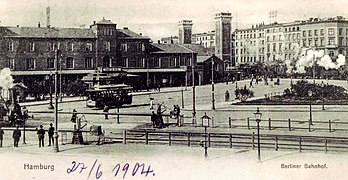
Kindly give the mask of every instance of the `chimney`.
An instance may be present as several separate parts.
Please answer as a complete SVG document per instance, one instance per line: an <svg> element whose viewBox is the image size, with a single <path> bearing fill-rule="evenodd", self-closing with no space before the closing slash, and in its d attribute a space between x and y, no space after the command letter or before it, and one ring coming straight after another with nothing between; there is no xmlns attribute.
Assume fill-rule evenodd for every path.
<svg viewBox="0 0 348 180"><path fill-rule="evenodd" d="M139 33L140 36L142 36L142 33Z"/></svg>
<svg viewBox="0 0 348 180"><path fill-rule="evenodd" d="M97 24L96 23L96 21L93 21L93 25Z"/></svg>
<svg viewBox="0 0 348 180"><path fill-rule="evenodd" d="M158 40L158 44L161 44L160 40Z"/></svg>
<svg viewBox="0 0 348 180"><path fill-rule="evenodd" d="M174 43L173 39L170 40L171 44L175 44Z"/></svg>
<svg viewBox="0 0 348 180"><path fill-rule="evenodd" d="M19 25L16 26L19 27Z"/></svg>
<svg viewBox="0 0 348 180"><path fill-rule="evenodd" d="M39 21L38 24L38 28L42 27L41 26Z"/></svg>
<svg viewBox="0 0 348 180"><path fill-rule="evenodd" d="M123 27L124 30L127 30L129 28L127 27Z"/></svg>

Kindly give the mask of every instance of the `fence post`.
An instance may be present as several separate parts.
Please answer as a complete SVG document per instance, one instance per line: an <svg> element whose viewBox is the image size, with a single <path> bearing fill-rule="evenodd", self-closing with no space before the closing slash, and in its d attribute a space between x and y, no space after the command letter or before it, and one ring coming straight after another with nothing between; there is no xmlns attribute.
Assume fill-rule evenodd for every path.
<svg viewBox="0 0 348 180"><path fill-rule="evenodd" d="M146 139L146 145L148 145L148 140L149 142L148 136L148 132L146 132L145 141Z"/></svg>
<svg viewBox="0 0 348 180"><path fill-rule="evenodd" d="M169 135L168 139L169 137L168 141L169 139L169 145L170 147L172 142L171 141L171 133L170 131L168 135Z"/></svg>
<svg viewBox="0 0 348 180"><path fill-rule="evenodd" d="M331 127L331 120L329 120L329 132L332 132Z"/></svg>
<svg viewBox="0 0 348 180"><path fill-rule="evenodd" d="M289 117L288 122L289 131L293 130L291 128L291 119Z"/></svg>
<svg viewBox="0 0 348 180"><path fill-rule="evenodd" d="M255 137L255 133L253 131L252 136L252 148L254 151L254 145Z"/></svg>
<svg viewBox="0 0 348 180"><path fill-rule="evenodd" d="M271 118L269 118L269 130L271 130L272 129L271 124Z"/></svg>
<svg viewBox="0 0 348 180"><path fill-rule="evenodd" d="M188 146L190 146L190 133L188 133Z"/></svg>
<svg viewBox="0 0 348 180"><path fill-rule="evenodd" d="M328 150L328 143L326 137L325 139L325 150L326 154Z"/></svg>
<svg viewBox="0 0 348 180"><path fill-rule="evenodd" d="M247 126L250 131L250 121L248 116L247 121Z"/></svg>
<svg viewBox="0 0 348 180"><path fill-rule="evenodd" d="M208 147L210 147L211 143L211 135L212 134L208 133Z"/></svg>
<svg viewBox="0 0 348 180"><path fill-rule="evenodd" d="M232 134L230 134L229 137L230 148L232 148Z"/></svg>
<svg viewBox="0 0 348 180"><path fill-rule="evenodd" d="M302 152L302 143L301 145L302 141L301 136L299 139L299 152Z"/></svg>
<svg viewBox="0 0 348 180"><path fill-rule="evenodd" d="M229 128L232 128L232 120L230 116L229 119Z"/></svg>
<svg viewBox="0 0 348 180"><path fill-rule="evenodd" d="M214 117L212 117L211 121L212 119L212 128L214 128Z"/></svg>
<svg viewBox="0 0 348 180"><path fill-rule="evenodd" d="M310 133L311 131L311 124L308 120L308 129Z"/></svg>
<svg viewBox="0 0 348 180"><path fill-rule="evenodd" d="M275 150L277 151L279 147L278 146L278 138L279 137L275 136Z"/></svg>
<svg viewBox="0 0 348 180"><path fill-rule="evenodd" d="M119 117L119 107L117 107L117 124L120 124Z"/></svg>
<svg viewBox="0 0 348 180"><path fill-rule="evenodd" d="M123 130L123 144L126 144L126 139L127 135L125 134L127 134L127 130Z"/></svg>

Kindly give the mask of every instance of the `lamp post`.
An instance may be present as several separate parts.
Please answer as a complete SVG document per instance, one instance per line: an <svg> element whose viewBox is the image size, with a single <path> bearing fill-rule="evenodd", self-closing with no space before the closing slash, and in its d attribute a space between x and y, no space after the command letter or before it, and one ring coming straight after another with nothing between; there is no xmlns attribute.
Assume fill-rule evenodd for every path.
<svg viewBox="0 0 348 180"><path fill-rule="evenodd" d="M313 125L312 118L312 97L313 93L312 90L309 90L308 93L308 95L310 99L309 102L310 100L310 115L309 124L312 125Z"/></svg>
<svg viewBox="0 0 348 180"><path fill-rule="evenodd" d="M322 87L322 110L326 110L325 109L324 102L325 104L324 99L324 90L325 86L323 80L321 85Z"/></svg>
<svg viewBox="0 0 348 180"><path fill-rule="evenodd" d="M52 98L53 100L52 95L52 72L50 72L50 74L45 76L45 81L46 79L49 83L49 90L50 100L49 104L48 109L54 109L53 103Z"/></svg>
<svg viewBox="0 0 348 180"><path fill-rule="evenodd" d="M214 89L214 61L212 57L212 63L211 61L212 68L211 66L211 71L212 77L211 75L212 85L212 110L215 110L215 104Z"/></svg>
<svg viewBox="0 0 348 180"><path fill-rule="evenodd" d="M182 108L184 108L184 94L182 84L181 86L181 100Z"/></svg>
<svg viewBox="0 0 348 180"><path fill-rule="evenodd" d="M194 126L196 123L196 113L195 102L196 104L195 99L195 64L193 58L194 60L194 52L192 51L191 63L192 73L192 103L193 101L192 110L192 122Z"/></svg>
<svg viewBox="0 0 348 180"><path fill-rule="evenodd" d="M54 152L59 152L58 141L58 136L59 138L58 131L58 57L59 51L57 50L55 50L55 82L54 80L55 86L55 109L54 114L55 114L54 118L55 124L55 129L54 134L55 142L56 142L54 147Z"/></svg>
<svg viewBox="0 0 348 180"><path fill-rule="evenodd" d="M204 126L205 134L204 148L205 150L205 158L209 157L208 156L208 155L207 148L208 150L207 141L207 128L209 127L210 123L210 119L211 119L210 117L206 115L206 114L205 112L204 116L201 117L202 123L203 128Z"/></svg>
<svg viewBox="0 0 348 180"><path fill-rule="evenodd" d="M260 148L260 125L262 113L259 111L259 108L256 109L258 110L254 113L257 124L257 128L258 144L258 160L261 161Z"/></svg>

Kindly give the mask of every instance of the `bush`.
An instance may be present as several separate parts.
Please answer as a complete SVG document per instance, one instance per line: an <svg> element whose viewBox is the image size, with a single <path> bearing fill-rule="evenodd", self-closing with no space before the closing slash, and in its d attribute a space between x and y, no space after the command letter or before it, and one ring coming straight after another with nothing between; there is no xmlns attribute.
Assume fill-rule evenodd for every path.
<svg viewBox="0 0 348 180"><path fill-rule="evenodd" d="M327 99L335 100L342 99L348 99L348 94L346 93L346 89L340 86L324 84L321 83L317 84L309 83L304 80L300 80L302 81L299 81L295 84L291 86L292 95L298 98L309 98L308 92L310 89L313 93L313 94L311 98L314 100L322 99L323 97Z"/></svg>

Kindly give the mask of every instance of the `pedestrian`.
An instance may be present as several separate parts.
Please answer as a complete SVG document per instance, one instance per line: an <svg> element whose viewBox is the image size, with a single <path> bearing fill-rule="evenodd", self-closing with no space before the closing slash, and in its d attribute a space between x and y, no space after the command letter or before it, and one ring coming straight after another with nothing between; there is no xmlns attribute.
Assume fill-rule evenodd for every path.
<svg viewBox="0 0 348 180"><path fill-rule="evenodd" d="M3 138L4 132L1 126L0 127L0 147L2 147Z"/></svg>
<svg viewBox="0 0 348 180"><path fill-rule="evenodd" d="M157 116L153 110L151 116L151 121L154 129L155 128L157 127Z"/></svg>
<svg viewBox="0 0 348 180"><path fill-rule="evenodd" d="M51 146L51 144L54 145L54 138L53 137L55 128L54 128L52 123L50 123L50 126L48 130L49 141L49 145L47 146Z"/></svg>
<svg viewBox="0 0 348 180"><path fill-rule="evenodd" d="M164 106L162 111L162 107L164 103L163 101L161 104L158 104L157 113L157 115L158 119L157 117L158 127L161 128L162 128L164 124L162 114L166 111L166 107Z"/></svg>
<svg viewBox="0 0 348 180"><path fill-rule="evenodd" d="M77 116L77 112L76 109L73 109L73 113L71 119L72 122L75 123L76 123Z"/></svg>
<svg viewBox="0 0 348 180"><path fill-rule="evenodd" d="M18 126L17 124L16 129L14 129L13 134L14 143L14 147L18 147L18 143L20 139L21 135L21 131L19 129L19 124Z"/></svg>
<svg viewBox="0 0 348 180"><path fill-rule="evenodd" d="M252 88L253 86L253 79L252 81L251 79L249 88Z"/></svg>
<svg viewBox="0 0 348 180"><path fill-rule="evenodd" d="M228 91L229 90L226 90L225 95L225 102L228 102L230 97L230 95Z"/></svg>
<svg viewBox="0 0 348 180"><path fill-rule="evenodd" d="M39 147L42 147L40 146L44 147L44 142L45 130L43 129L43 125L40 125L40 129L37 131L39 142Z"/></svg>
<svg viewBox="0 0 348 180"><path fill-rule="evenodd" d="M105 104L103 111L105 116L105 120L108 120L108 116L109 106Z"/></svg>
<svg viewBox="0 0 348 180"><path fill-rule="evenodd" d="M154 98L150 98L150 102L149 100L150 106L150 110L153 110L154 108Z"/></svg>

